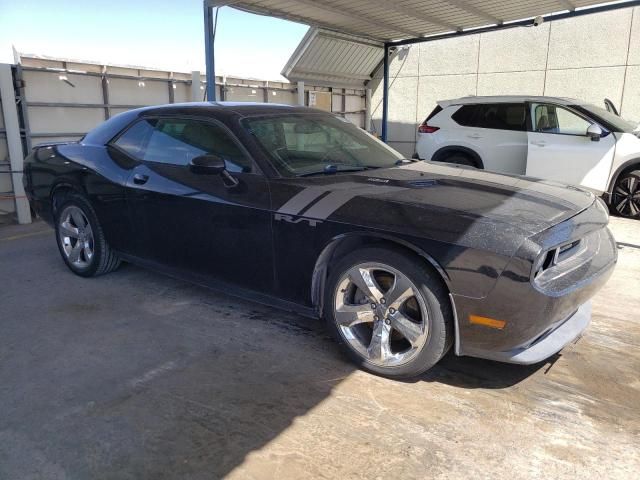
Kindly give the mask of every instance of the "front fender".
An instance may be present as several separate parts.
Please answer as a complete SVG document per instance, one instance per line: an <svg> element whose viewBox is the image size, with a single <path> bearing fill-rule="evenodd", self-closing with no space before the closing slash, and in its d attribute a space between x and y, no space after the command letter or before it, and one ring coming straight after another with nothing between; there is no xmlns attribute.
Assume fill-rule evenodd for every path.
<svg viewBox="0 0 640 480"><path fill-rule="evenodd" d="M371 243L387 243L397 245L413 252L422 258L436 270L449 290L451 280L446 271L438 261L432 256L412 243L404 239L387 234L378 232L350 232L337 235L331 239L326 243L316 261L312 277L311 293L312 303L314 307L318 312L321 317L322 315L323 296L329 263L336 253L342 248L345 252L350 251L354 248Z"/></svg>

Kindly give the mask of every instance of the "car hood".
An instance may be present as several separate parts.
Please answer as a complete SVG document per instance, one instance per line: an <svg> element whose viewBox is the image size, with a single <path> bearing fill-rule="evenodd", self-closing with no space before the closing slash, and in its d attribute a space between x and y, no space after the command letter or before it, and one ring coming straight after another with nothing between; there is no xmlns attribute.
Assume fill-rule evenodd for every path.
<svg viewBox="0 0 640 480"><path fill-rule="evenodd" d="M440 219L447 219L440 214L465 217L467 221L501 223L518 229L529 235L538 233L579 213L591 205L596 200L592 193L573 186L521 176L494 173L467 167L451 166L428 162L416 162L403 166L393 168L323 177L318 181L330 191L337 192L311 206L302 215L319 218L343 219L352 222L355 212L361 218L371 218L375 213L374 209L385 209L384 213L380 211L376 217L391 221L389 211L384 205L395 204L393 209L395 217L403 216L406 223L414 222L420 211L425 209L438 214Z"/></svg>

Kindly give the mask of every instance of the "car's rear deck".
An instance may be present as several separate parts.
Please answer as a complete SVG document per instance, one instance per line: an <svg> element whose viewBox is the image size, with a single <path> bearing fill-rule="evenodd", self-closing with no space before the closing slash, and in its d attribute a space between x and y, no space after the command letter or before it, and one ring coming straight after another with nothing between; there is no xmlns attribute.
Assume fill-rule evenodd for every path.
<svg viewBox="0 0 640 480"><path fill-rule="evenodd" d="M584 337L545 364L527 367L449 356L426 375L407 383L383 379L356 370L341 355L319 322L243 301L126 265L115 273L92 280L73 276L59 258L52 231L42 223L0 228L0 264L5 281L0 292L0 478L216 478L229 473L232 478L483 478L490 470L493 477L634 478L640 470L640 320L638 316L640 265L639 223L612 218L612 229L620 245L618 265L609 283L594 297L592 322Z"/></svg>

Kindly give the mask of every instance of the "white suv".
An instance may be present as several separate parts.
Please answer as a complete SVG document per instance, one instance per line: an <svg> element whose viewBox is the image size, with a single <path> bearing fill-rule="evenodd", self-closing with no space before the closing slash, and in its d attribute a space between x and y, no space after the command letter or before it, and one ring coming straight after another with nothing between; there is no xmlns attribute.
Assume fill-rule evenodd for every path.
<svg viewBox="0 0 640 480"><path fill-rule="evenodd" d="M627 217L640 218L640 131L637 126L602 108L573 99L546 97L497 96L493 97L471 97L442 101L418 128L417 157L421 159L461 164L489 170L530 176L583 186L603 196L614 212Z"/></svg>

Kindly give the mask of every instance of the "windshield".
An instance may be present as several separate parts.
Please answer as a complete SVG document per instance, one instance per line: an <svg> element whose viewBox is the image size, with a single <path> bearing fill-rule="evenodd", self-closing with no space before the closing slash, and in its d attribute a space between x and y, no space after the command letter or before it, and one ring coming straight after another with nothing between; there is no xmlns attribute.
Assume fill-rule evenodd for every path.
<svg viewBox="0 0 640 480"><path fill-rule="evenodd" d="M290 114L247 118L243 120L243 125L256 139L281 175L286 176L302 176L320 174L334 174L340 172L392 167L402 162L402 155L348 121L328 114L316 113Z"/></svg>
<svg viewBox="0 0 640 480"><path fill-rule="evenodd" d="M602 108L589 104L584 104L580 105L577 105L578 109L582 109L592 116L598 117L608 124L606 127L611 128L615 131L630 133L637 127L637 125L618 116Z"/></svg>

